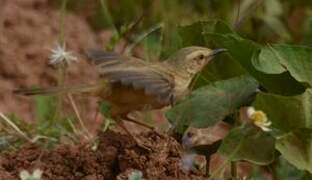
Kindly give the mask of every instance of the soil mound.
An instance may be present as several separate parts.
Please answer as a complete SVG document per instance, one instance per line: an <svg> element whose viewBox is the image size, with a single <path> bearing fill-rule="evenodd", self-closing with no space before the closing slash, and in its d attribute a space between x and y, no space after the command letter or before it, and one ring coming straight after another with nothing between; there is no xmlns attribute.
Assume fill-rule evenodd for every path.
<svg viewBox="0 0 312 180"><path fill-rule="evenodd" d="M182 150L180 145L172 138L164 135L160 136L153 132L146 132L142 133L137 137L145 144L152 149L151 152L137 146L132 139L125 135L111 131L99 134L99 142L95 151L90 145L79 145L75 146L61 145L51 150L44 149L32 144L27 144L15 152L4 153L0 158L0 179L13 180L17 180L19 172L24 169L31 172L35 169L38 168L44 171L43 176L43 180L66 180L80 179L87 180L100 180L104 179L115 180L113 179L122 180L127 179L129 173L135 170L142 170L145 179L150 180L162 179L163 180L191 180L199 180L204 179L203 174L196 174L192 172L186 173L182 171L180 167L181 163Z"/></svg>

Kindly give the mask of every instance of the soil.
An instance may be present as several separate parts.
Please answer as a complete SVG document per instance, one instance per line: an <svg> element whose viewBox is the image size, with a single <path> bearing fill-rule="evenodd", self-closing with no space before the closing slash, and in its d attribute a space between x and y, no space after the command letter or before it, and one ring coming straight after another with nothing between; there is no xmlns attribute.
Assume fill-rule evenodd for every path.
<svg viewBox="0 0 312 180"><path fill-rule="evenodd" d="M51 49L55 47L59 38L60 16L60 12L49 4L49 0L0 0L0 111L4 113L14 113L23 119L31 122L34 118L34 106L32 98L19 96L11 93L14 89L25 87L41 86L42 87L55 86L57 83L58 72L57 68L49 63L49 57L51 53ZM66 81L65 83L69 85L75 85L83 83L91 83L95 81L97 76L94 67L89 64L84 55L85 50L91 48L99 48L103 46L109 38L111 33L104 31L93 32L89 25L83 16L79 16L69 11L66 14L64 30L66 44L66 48L79 58L77 62L73 63L67 68ZM80 109L86 110L80 113L86 118L94 115L96 104L94 101L85 98L82 103L85 107Z"/></svg>
<svg viewBox="0 0 312 180"><path fill-rule="evenodd" d="M104 179L115 180L113 179L122 180L127 179L129 173L135 170L142 170L145 179L152 180L160 179L165 180L191 180L200 180L205 178L200 171L194 172L191 171L187 172L182 171L181 166L181 157L183 154L181 146L173 138L163 135L159 136L156 132L145 132L137 136L142 143L152 149L151 152L140 147L128 136L111 131L99 134L99 141L96 150L92 150L92 146L89 144L85 145L81 144L76 146L61 145L51 150L43 149L33 144L29 144L25 145L20 149L14 152L10 152L3 154L0 158L0 180L17 180L19 172L25 169L31 172L37 168L43 170L43 180L63 180L79 179L86 180L100 180Z"/></svg>

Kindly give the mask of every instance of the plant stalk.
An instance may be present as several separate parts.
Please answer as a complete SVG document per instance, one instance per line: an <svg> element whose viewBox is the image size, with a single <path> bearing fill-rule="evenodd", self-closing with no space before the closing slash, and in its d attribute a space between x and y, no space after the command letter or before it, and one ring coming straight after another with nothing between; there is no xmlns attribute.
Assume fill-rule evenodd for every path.
<svg viewBox="0 0 312 180"><path fill-rule="evenodd" d="M233 180L237 180L237 166L235 161L231 161L231 179Z"/></svg>

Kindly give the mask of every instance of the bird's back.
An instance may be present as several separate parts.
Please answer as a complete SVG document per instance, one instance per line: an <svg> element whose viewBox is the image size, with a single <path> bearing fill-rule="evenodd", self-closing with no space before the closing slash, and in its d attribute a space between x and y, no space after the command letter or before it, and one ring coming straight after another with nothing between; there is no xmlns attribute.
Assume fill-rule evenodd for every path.
<svg viewBox="0 0 312 180"><path fill-rule="evenodd" d="M110 85L110 93L105 92L105 93L99 95L104 99L110 102L112 106L112 115L126 114L132 111L146 109L157 109L170 104L173 98L174 82L174 77L169 73L160 69L163 69L156 64L151 64L137 58L127 57L114 53L108 53L101 51L89 51L88 55L90 59L92 59L96 65L100 77L106 79Z"/></svg>

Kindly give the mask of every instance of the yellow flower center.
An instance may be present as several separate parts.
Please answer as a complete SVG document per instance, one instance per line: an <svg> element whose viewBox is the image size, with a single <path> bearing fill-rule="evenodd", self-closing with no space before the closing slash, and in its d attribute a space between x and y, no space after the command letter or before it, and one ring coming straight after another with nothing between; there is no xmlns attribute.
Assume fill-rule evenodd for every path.
<svg viewBox="0 0 312 180"><path fill-rule="evenodd" d="M251 115L250 119L253 121L254 121L255 124L263 124L267 122L268 120L266 114L262 111L256 111Z"/></svg>

